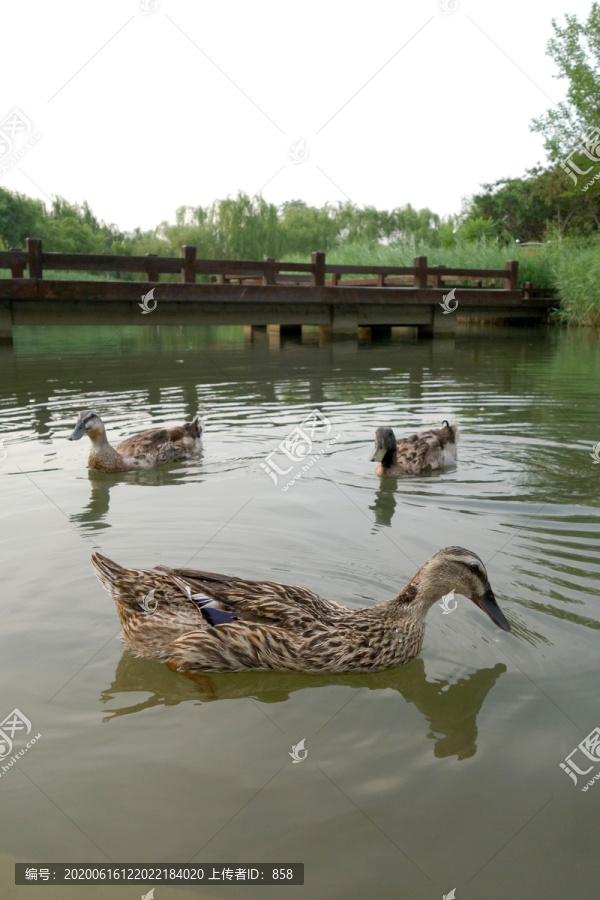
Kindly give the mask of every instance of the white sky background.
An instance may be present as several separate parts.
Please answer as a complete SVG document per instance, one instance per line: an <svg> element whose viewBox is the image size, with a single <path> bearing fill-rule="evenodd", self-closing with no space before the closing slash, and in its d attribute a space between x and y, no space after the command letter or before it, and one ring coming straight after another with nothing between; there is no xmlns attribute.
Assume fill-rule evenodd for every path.
<svg viewBox="0 0 600 900"><path fill-rule="evenodd" d="M332 0L194 2L190 0L144 0L154 11L144 14L141 0L104 0L94 3L71 0L24 0L2 6L0 122L15 106L33 122L29 138L40 131L43 137L0 177L0 185L45 200L55 193L77 203L87 200L97 217L126 229L152 227L173 216L180 205L204 205L242 190L275 203L298 198L315 205L347 199L387 210L408 203L446 215L460 210L461 198L476 192L482 183L520 174L545 158L541 136L528 131L530 120L564 97L566 83L555 78L556 66L545 53L553 16L563 23L565 11L587 19L592 0L505 0L501 3L470 0L444 0L454 11L444 14L440 0L348 2ZM306 158L294 162L289 150L303 137ZM16 135L15 148L23 147L27 138Z"/></svg>

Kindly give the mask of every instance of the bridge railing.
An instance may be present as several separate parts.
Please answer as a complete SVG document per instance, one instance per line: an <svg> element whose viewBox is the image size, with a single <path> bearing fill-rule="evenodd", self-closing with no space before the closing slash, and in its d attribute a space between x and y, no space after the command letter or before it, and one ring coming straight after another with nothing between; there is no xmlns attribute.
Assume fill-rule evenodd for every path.
<svg viewBox="0 0 600 900"><path fill-rule="evenodd" d="M48 272L61 271L110 272L117 273L128 272L145 274L149 282L159 282L161 274L179 274L182 282L195 282L198 275L209 276L210 280L224 284L233 282L264 285L289 284L320 286L352 286L379 287L405 285L420 289L445 287L449 283L473 281L475 287L482 287L482 281L502 281L504 290L518 290L518 261L506 261L505 269L475 269L448 267L441 265L429 266L426 256L415 257L413 266L385 266L326 264L325 252L312 252L310 263L286 262L267 257L260 261L200 259L196 255L196 247L188 245L182 247L181 257L161 257L157 255L133 256L52 252L43 251L41 239L27 238L26 249L16 248L0 252L0 269L10 270L12 278L45 279Z"/></svg>

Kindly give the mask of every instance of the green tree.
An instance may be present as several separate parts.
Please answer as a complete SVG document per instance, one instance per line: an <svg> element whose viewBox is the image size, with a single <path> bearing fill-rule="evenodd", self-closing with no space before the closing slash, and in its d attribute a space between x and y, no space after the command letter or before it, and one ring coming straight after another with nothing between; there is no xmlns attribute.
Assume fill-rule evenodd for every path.
<svg viewBox="0 0 600 900"><path fill-rule="evenodd" d="M554 35L547 44L547 51L559 68L558 79L566 79L568 83L566 99L532 122L532 130L543 134L549 158L552 162L560 161L584 137L591 127L600 123L600 3L593 2L587 21L581 24L575 15L566 14L564 27L552 20Z"/></svg>
<svg viewBox="0 0 600 900"><path fill-rule="evenodd" d="M16 192L12 192L0 187L0 240L6 248L17 246L24 246L25 238L39 236L42 230L47 214L43 203Z"/></svg>

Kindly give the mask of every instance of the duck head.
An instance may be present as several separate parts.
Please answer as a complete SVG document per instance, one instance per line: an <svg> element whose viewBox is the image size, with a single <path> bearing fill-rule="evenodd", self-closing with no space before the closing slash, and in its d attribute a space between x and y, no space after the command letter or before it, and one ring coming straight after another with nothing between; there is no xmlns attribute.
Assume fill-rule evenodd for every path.
<svg viewBox="0 0 600 900"><path fill-rule="evenodd" d="M417 585L419 593L425 598L428 607L452 590L468 598L487 614L498 627L507 632L511 631L511 627L498 605L491 587L485 567L480 558L473 552L460 547L447 547L435 554L423 565L413 580Z"/></svg>
<svg viewBox="0 0 600 900"><path fill-rule="evenodd" d="M78 440L87 434L93 442L96 440L105 438L105 430L102 421L96 412L92 410L87 410L79 413L77 425L68 439L71 441Z"/></svg>
<svg viewBox="0 0 600 900"><path fill-rule="evenodd" d="M391 427L386 426L377 428L376 432L375 447L370 457L370 461L381 462L388 453L392 453L396 451L397 443L394 433Z"/></svg>

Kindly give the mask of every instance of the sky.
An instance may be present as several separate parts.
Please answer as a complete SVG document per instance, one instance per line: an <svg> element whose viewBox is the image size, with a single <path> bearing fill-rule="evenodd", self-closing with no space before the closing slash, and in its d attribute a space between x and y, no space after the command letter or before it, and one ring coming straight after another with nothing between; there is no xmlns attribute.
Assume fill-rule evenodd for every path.
<svg viewBox="0 0 600 900"><path fill-rule="evenodd" d="M408 203L444 215L459 212L464 198L478 191L481 184L519 175L545 159L542 136L528 130L531 120L564 98L566 86L546 52L553 17L563 22L566 11L586 20L592 0L506 0L502 3L477 0L371 1L305 0L196 2L192 0L103 0L97 4L75 0L23 0L2 7L3 39L0 60L0 186L49 202L54 194L75 202L87 201L98 218L126 229L149 229L174 218L177 207L204 205L242 191L276 204L298 198L313 206L347 200L388 210Z"/></svg>

